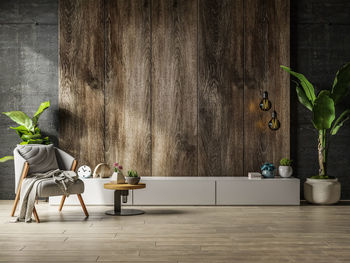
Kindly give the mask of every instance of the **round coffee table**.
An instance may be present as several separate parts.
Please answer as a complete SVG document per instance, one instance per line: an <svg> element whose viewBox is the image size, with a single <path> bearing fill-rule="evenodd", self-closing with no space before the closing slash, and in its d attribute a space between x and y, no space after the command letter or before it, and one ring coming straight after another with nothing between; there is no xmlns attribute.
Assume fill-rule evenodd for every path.
<svg viewBox="0 0 350 263"><path fill-rule="evenodd" d="M135 209L121 209L121 196L127 196L129 190L141 189L146 187L146 184L142 183L136 184L138 185L122 184L118 184L112 182L104 184L104 188L107 189L111 190L115 190L114 195L114 210L105 211L107 215L120 216L124 216L137 215L144 214L144 211Z"/></svg>

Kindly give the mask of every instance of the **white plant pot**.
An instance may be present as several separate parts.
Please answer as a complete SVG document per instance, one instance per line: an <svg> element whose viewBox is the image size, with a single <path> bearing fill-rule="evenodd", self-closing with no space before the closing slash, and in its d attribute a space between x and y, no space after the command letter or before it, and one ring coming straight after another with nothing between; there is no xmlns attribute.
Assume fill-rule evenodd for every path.
<svg viewBox="0 0 350 263"><path fill-rule="evenodd" d="M114 172L111 178L112 178L114 183L120 184L124 184L125 182L125 178L122 174L118 172Z"/></svg>
<svg viewBox="0 0 350 263"><path fill-rule="evenodd" d="M279 171L279 175L284 178L287 178L292 176L293 172L293 170L291 166L279 166L278 171Z"/></svg>
<svg viewBox="0 0 350 263"><path fill-rule="evenodd" d="M310 203L317 204L333 204L337 203L340 199L341 193L341 185L338 181L338 179L315 179L307 178L307 180L304 184L304 196L306 200Z"/></svg>

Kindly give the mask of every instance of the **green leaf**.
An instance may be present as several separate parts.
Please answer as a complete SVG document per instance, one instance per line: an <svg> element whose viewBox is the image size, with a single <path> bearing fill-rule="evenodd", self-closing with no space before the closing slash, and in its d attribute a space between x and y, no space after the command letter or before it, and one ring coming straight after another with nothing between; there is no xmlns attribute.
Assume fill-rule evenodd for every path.
<svg viewBox="0 0 350 263"><path fill-rule="evenodd" d="M34 114L33 121L34 126L37 125L38 120L41 115L44 111L46 109L50 107L50 101L48 101L41 103L41 104L38 109L36 113Z"/></svg>
<svg viewBox="0 0 350 263"><path fill-rule="evenodd" d="M28 143L28 141L23 141L19 144L22 145L27 145Z"/></svg>
<svg viewBox="0 0 350 263"><path fill-rule="evenodd" d="M15 127L10 127L10 129L16 130L16 132L20 137L24 134L31 134L30 130L29 132L27 128L22 125L21 126Z"/></svg>
<svg viewBox="0 0 350 263"><path fill-rule="evenodd" d="M314 89L313 85L309 82L303 74L299 73L293 71L288 67L281 65L280 67L295 77L298 78L304 90L306 96L311 103L313 105L316 98Z"/></svg>
<svg viewBox="0 0 350 263"><path fill-rule="evenodd" d="M336 75L332 88L332 92L331 96L336 104L338 104L342 99L346 97L349 92L350 86L350 62L340 68Z"/></svg>
<svg viewBox="0 0 350 263"><path fill-rule="evenodd" d="M294 81L295 82L297 86L296 85L296 90L299 102L305 106L305 107L311 111L312 111L312 104L307 97L303 89L301 89L298 82Z"/></svg>
<svg viewBox="0 0 350 263"><path fill-rule="evenodd" d="M14 156L7 156L0 158L0 162L5 162L11 160L15 159L14 158Z"/></svg>
<svg viewBox="0 0 350 263"><path fill-rule="evenodd" d="M7 116L12 120L18 124L25 127L28 130L34 132L34 127L33 122L26 114L21 111L13 111L9 112L3 112L3 114L5 114Z"/></svg>
<svg viewBox="0 0 350 263"><path fill-rule="evenodd" d="M32 140L37 139L41 139L41 134L25 134L21 136L21 139L24 141Z"/></svg>
<svg viewBox="0 0 350 263"><path fill-rule="evenodd" d="M330 92L326 90L322 90L319 94L314 103L313 110L313 117L312 121L316 129L319 130L330 129L331 125L335 118L335 111L334 102L332 98L330 96Z"/></svg>
<svg viewBox="0 0 350 263"><path fill-rule="evenodd" d="M331 135L335 135L338 131L350 117L350 109L347 109L342 113L334 123L332 128L330 132Z"/></svg>
<svg viewBox="0 0 350 263"><path fill-rule="evenodd" d="M43 143L43 139L31 139L27 141L29 145L30 144L42 144Z"/></svg>

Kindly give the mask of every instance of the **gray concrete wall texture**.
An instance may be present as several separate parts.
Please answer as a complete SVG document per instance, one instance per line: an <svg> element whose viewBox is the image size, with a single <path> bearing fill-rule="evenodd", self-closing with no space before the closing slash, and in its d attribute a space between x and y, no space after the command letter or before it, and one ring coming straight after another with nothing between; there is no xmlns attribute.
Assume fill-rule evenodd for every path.
<svg viewBox="0 0 350 263"><path fill-rule="evenodd" d="M58 0L0 0L0 112L12 110L22 110L30 115L34 114L41 101L51 100L51 108L40 118L40 127L56 144L58 133ZM344 63L350 61L350 0L291 0L291 65L295 71L304 73L317 88L317 90L330 87L337 69ZM317 140L316 133L310 121L311 114L299 104L292 85L291 118L291 143L292 157L295 162L295 175L303 180L308 177L317 173ZM330 161L330 173L338 177L342 184L342 199L350 199L350 132L350 121L332 141L329 157ZM7 127L15 124L5 116L0 115L0 156L11 154L14 147L20 140L15 132ZM0 163L0 199L14 199L14 173L13 162ZM339 107L338 113L350 107L350 95Z"/></svg>

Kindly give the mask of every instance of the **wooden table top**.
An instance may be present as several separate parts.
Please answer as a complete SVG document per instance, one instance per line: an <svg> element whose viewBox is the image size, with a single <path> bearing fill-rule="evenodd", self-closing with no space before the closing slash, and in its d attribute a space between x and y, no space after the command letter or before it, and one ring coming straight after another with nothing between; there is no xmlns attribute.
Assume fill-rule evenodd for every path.
<svg viewBox="0 0 350 263"><path fill-rule="evenodd" d="M140 183L136 185L124 184L118 184L110 182L111 183L105 183L104 186L105 189L116 190L126 190L141 189L146 187L146 184L144 183Z"/></svg>

